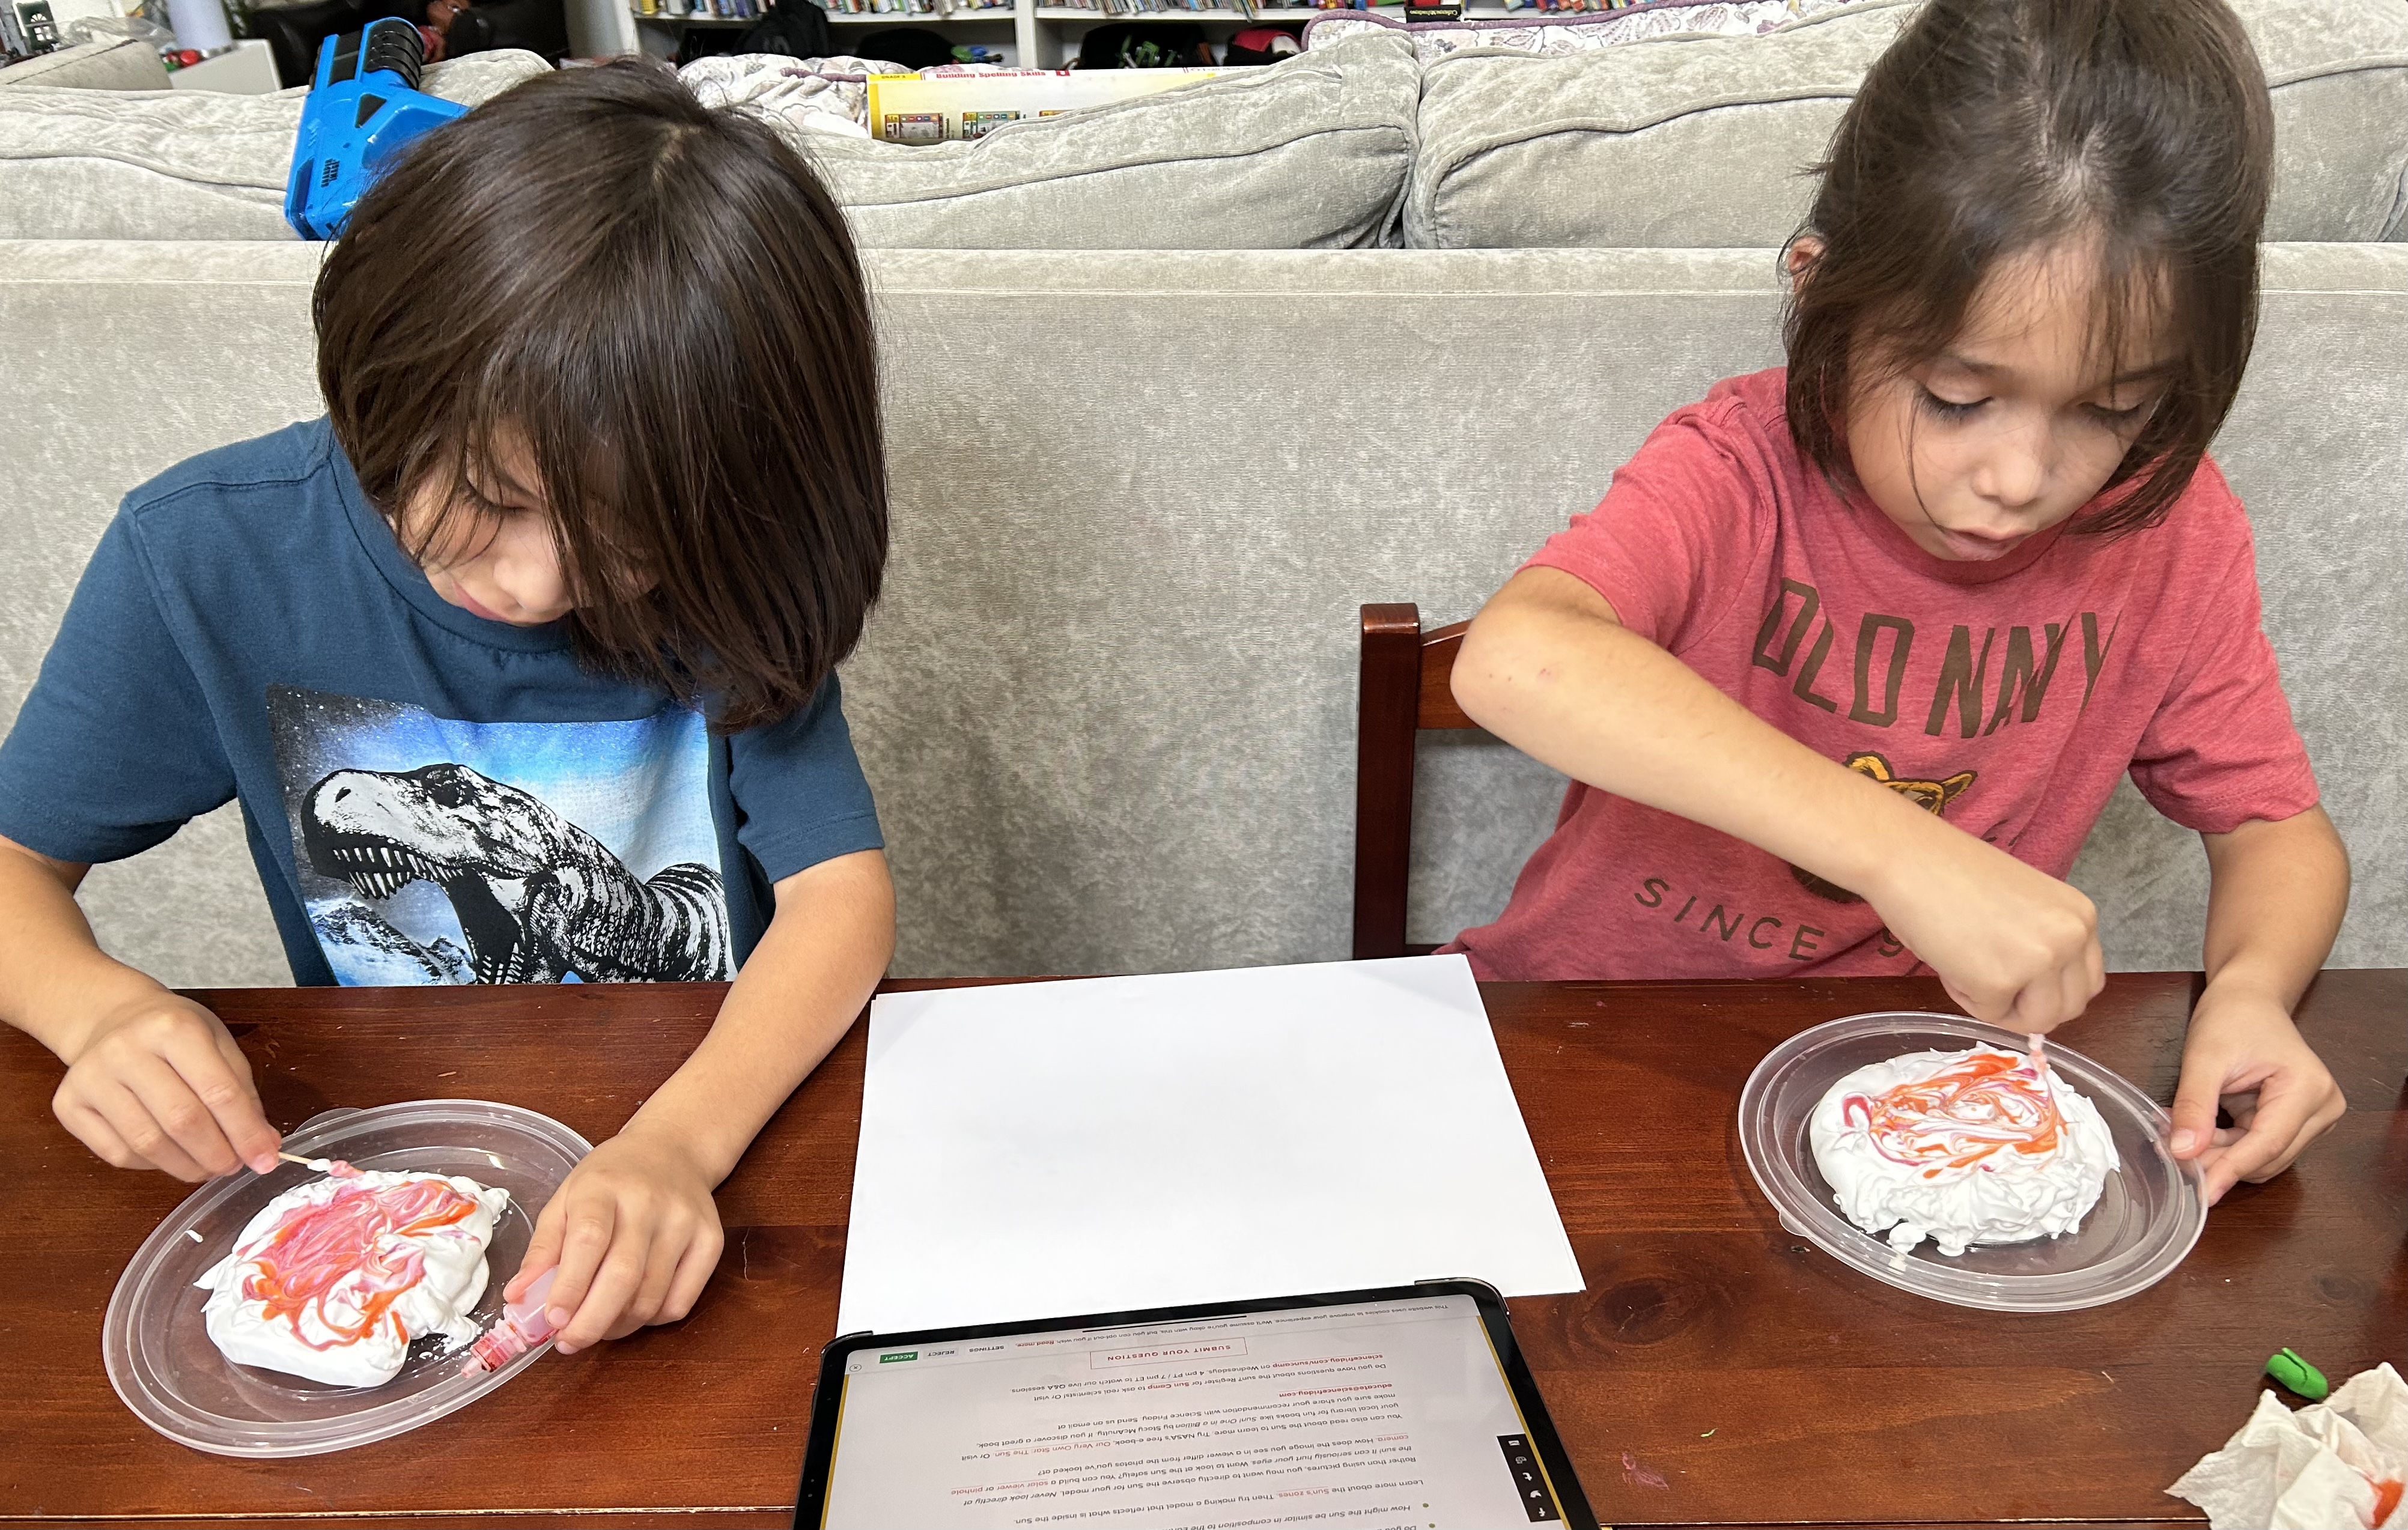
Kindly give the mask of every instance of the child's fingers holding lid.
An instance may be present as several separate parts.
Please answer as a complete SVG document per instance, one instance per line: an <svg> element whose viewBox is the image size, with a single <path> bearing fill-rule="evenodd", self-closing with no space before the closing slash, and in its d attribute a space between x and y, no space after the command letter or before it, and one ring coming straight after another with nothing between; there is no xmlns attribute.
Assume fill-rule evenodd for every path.
<svg viewBox="0 0 2408 1530"><path fill-rule="evenodd" d="M2212 1148L2200 1155L2204 1189L2209 1205L2215 1205L2239 1181L2264 1182L2286 1169L2314 1134L2304 1131L2308 1112L2279 1099L2270 1105L2262 1104L2249 1129L2240 1133L2227 1145Z"/></svg>

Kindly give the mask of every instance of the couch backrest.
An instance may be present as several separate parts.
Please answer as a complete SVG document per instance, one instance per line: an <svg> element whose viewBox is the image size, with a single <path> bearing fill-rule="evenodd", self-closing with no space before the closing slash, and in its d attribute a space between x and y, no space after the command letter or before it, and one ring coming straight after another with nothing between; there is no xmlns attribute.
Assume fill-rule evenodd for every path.
<svg viewBox="0 0 2408 1530"><path fill-rule="evenodd" d="M902 899L903 974L1154 970L1342 957L1348 929L1356 605L1413 598L1434 622L1466 616L1545 535L1588 506L1652 425L1722 377L1778 361L1771 251L1205 252L876 252L897 527L888 595L845 675L850 714L888 834ZM2270 631L2358 882L2338 964L2408 965L2408 246L2274 247L2257 359L2218 456L2254 509ZM14 715L84 559L122 492L188 453L316 412L306 307L315 252L294 245L0 244L0 372L13 382L12 462L0 479L0 717ZM222 820L93 879L86 901L109 948L179 980L281 980L236 823ZM1503 747L1457 736L1424 746L1412 932L1430 939L1493 914L1551 816L1559 782ZM2121 967L2196 966L2205 874L2197 840L2150 814L2127 787L2086 851L2075 878L2100 901L2111 960Z"/></svg>
<svg viewBox="0 0 2408 1530"><path fill-rule="evenodd" d="M867 246L977 249L1283 249L1362 247L1377 244L1395 223L1412 158L1420 71L1407 38L1384 34L1353 39L1267 67L1237 70L1153 96L1004 126L976 140L912 147L809 130L793 134L845 206L857 239Z"/></svg>
<svg viewBox="0 0 2408 1530"><path fill-rule="evenodd" d="M48 88L49 80L0 91L0 238L292 240L296 237L283 219L285 185L306 90L287 90L262 96L166 89L151 93ZM552 65L534 52L508 49L430 65L421 82L427 93L474 105Z"/></svg>
<svg viewBox="0 0 2408 1530"><path fill-rule="evenodd" d="M1465 46L1426 61L1418 129L1421 140L1403 217L1406 243L1435 249L1587 246L1755 247L1783 243L1807 216L1815 186L1807 170L1821 159L1864 74L1918 10L1914 0L1868 0L1756 36L1670 36L1542 58L1497 46ZM2279 241L2408 239L2408 5L2387 0L2232 0L2267 74L2275 124L2274 169L2266 236Z"/></svg>
<svg viewBox="0 0 2408 1530"><path fill-rule="evenodd" d="M1113 107L1010 124L979 140L918 148L869 141L848 120L781 103L774 85L743 100L785 120L849 209L863 245L971 249L1294 249L1401 243L1430 249L1560 247L1767 247L1795 232L1813 196L1808 177L1866 70L1914 11L1915 0L1859 0L1761 36L1675 35L1548 55L1530 51L1681 21L1727 29L1756 25L1775 2L1658 4L1645 8L1409 29L1358 13L1324 15L1306 55ZM0 238L286 238L280 206L299 110L298 97L29 91L0 91ZM2276 124L2276 164L2267 237L2289 240L2408 240L2408 4L2401 0L2233 0L2267 67ZM426 88L457 100L479 102L546 64L534 53L498 51L434 65Z"/></svg>
<svg viewBox="0 0 2408 1530"><path fill-rule="evenodd" d="M791 134L847 207L859 243L963 248L1339 248L1377 244L1394 229L1412 154L1421 69L1405 36L1384 34L1347 40L1267 68L1236 70L1153 97L1010 124L977 140L916 148L799 128ZM280 207L305 92L254 97L164 91L153 95L33 89L0 93L0 238L287 239ZM434 64L423 83L430 93L474 105L549 65L532 52L506 50ZM824 112L790 116L787 125L832 121ZM774 101L738 107L774 112Z"/></svg>
<svg viewBox="0 0 2408 1530"><path fill-rule="evenodd" d="M63 48L0 68L0 91L32 86L113 91L164 91L171 88L170 77L155 48L146 41L129 37L106 39Z"/></svg>

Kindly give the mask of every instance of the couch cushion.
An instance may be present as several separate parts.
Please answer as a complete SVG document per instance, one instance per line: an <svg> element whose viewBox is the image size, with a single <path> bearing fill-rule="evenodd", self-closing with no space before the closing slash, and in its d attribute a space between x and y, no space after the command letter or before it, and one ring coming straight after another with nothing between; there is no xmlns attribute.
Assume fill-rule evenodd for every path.
<svg viewBox="0 0 2408 1530"><path fill-rule="evenodd" d="M1666 36L1756 36L1801 19L1868 0L1642 0L1607 12L1520 12L1508 17L1466 17L1445 21L1407 22L1382 12L1352 8L1323 10L1304 29L1304 45L1310 50L1367 31L1396 30L1410 36L1417 57L1424 64L1467 49L1488 49L1547 56L1591 51Z"/></svg>
<svg viewBox="0 0 2408 1530"><path fill-rule="evenodd" d="M282 216L283 193L305 89L251 96L196 92L126 93L35 87L0 92L0 238L180 239L294 239ZM430 93L472 105L551 66L533 52L509 50L474 55L428 67L421 86Z"/></svg>
<svg viewBox="0 0 2408 1530"><path fill-rule="evenodd" d="M1680 36L1546 58L1489 47L1459 48L1427 64L1419 125L1422 148L1404 215L1406 243L1431 248L1572 246L1765 247L1781 245L1803 221L1814 186L1804 171L1820 158L1862 75L1912 14L1913 0L1873 0L1749 37ZM2408 6L2347 0L2233 0L2270 79L2276 123L2276 166L2267 237L2281 240L2376 240L2408 235Z"/></svg>
<svg viewBox="0 0 2408 1530"><path fill-rule="evenodd" d="M2258 50L2272 91L2276 134L2275 167L2266 236L2272 241L2350 241L2408 236L2397 224L2408 186L2408 4L2367 5L2356 0L2233 0Z"/></svg>
<svg viewBox="0 0 2408 1530"><path fill-rule="evenodd" d="M1158 249L1329 248L1375 244L1394 220L1412 156L1419 71L1405 37L1384 34L1353 38L1270 66L1221 77L1144 99L1005 126L975 141L913 147L808 133L794 137L828 178L864 245L944 249Z"/></svg>
<svg viewBox="0 0 2408 1530"><path fill-rule="evenodd" d="M156 50L147 42L129 37L101 40L54 50L0 69L0 91L36 85L48 87L119 91L162 91L171 88L168 74Z"/></svg>

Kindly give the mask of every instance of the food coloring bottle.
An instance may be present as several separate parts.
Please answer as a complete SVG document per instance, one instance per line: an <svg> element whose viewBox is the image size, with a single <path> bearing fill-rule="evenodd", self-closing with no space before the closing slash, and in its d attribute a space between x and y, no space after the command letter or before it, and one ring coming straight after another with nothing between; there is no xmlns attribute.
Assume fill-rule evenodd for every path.
<svg viewBox="0 0 2408 1530"><path fill-rule="evenodd" d="M497 1370L508 1362L552 1337L555 1330L549 1318L546 1304L558 1266L540 1275L520 1301L508 1304L491 1329L473 1342L461 1374L465 1377Z"/></svg>

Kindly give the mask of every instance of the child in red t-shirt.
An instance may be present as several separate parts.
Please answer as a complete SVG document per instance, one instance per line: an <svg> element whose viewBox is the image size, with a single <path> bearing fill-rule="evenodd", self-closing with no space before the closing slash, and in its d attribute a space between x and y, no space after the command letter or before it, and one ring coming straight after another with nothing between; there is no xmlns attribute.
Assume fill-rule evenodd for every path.
<svg viewBox="0 0 2408 1530"><path fill-rule="evenodd" d="M1871 71L1836 135L1809 223L1789 248L1788 368L1730 379L1669 419L1617 474L1601 506L1550 540L1481 611L1455 667L1455 694L1476 722L1574 778L1553 836L1531 857L1500 920L1458 937L1482 977L1510 979L1900 973L1927 964L1972 1016L2037 1033L2079 1015L2103 983L2094 908L2062 879L2121 775L2204 841L2213 877L2202 994L2190 1022L2170 1147L2205 1168L2209 1195L2276 1174L2343 1112L2343 1097L2288 1014L2328 952L2347 897L2347 870L2263 637L2247 519L2204 450L2230 407L2251 346L2272 133L2265 83L2241 27L2219 0L1932 0Z"/></svg>

